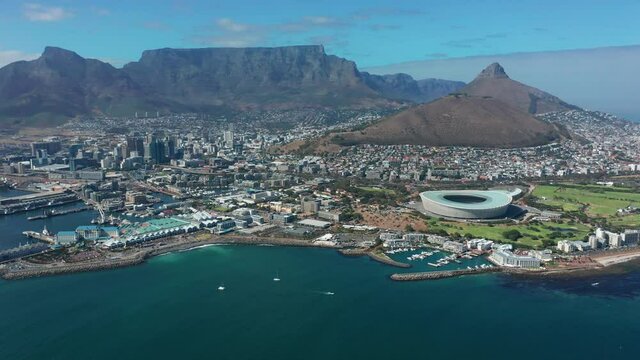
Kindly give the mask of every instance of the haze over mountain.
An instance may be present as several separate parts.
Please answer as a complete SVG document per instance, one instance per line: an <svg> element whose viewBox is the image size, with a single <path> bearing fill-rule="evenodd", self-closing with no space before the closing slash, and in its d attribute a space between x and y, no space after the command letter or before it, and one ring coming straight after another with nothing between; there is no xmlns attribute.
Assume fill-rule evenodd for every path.
<svg viewBox="0 0 640 360"><path fill-rule="evenodd" d="M521 147L542 145L569 135L563 129L534 117L531 113L568 110L576 108L545 92L511 80L500 65L493 63L483 70L474 81L454 94L441 98L430 103L416 106L384 119L361 130L334 134L318 141L315 148L326 148L329 143L346 146L359 144L449 146L496 147Z"/></svg>
<svg viewBox="0 0 640 360"><path fill-rule="evenodd" d="M72 116L92 114L130 115L137 111L200 112L216 112L247 109L284 109L306 107L335 107L358 108L391 107L407 101L420 102L437 98L462 87L463 83L432 79L417 81L405 74L382 76L359 72L354 62L325 53L323 46L288 46L273 48L235 48L161 49L144 51L139 61L130 63L119 69L95 59L86 59L71 51L49 46L37 60L15 62L0 69L0 119L5 118L3 125L39 124L43 125L56 124Z"/></svg>

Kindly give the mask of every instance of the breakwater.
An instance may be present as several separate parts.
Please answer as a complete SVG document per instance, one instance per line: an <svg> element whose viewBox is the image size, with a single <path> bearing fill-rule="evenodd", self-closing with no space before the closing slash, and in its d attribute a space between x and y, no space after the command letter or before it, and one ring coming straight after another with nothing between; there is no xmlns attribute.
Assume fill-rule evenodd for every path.
<svg viewBox="0 0 640 360"><path fill-rule="evenodd" d="M347 256L355 257L364 256L369 256L373 260L382 263L386 265L392 266L400 268L409 268L412 266L409 264L403 263L392 259L385 254L376 252L375 250L359 248L354 248L350 249L340 249L339 251L342 255Z"/></svg>
<svg viewBox="0 0 640 360"><path fill-rule="evenodd" d="M399 273L393 274L389 277L395 281L410 281L433 280L462 276L463 275L473 275L485 273L498 272L504 271L499 267L485 267L487 268L473 269L466 269L443 271L420 272L416 273Z"/></svg>
<svg viewBox="0 0 640 360"><path fill-rule="evenodd" d="M96 261L89 263L68 264L60 265L51 265L43 267L25 268L25 269L5 271L1 274L2 278L9 280L13 280L47 276L81 272L96 271L123 267L135 265L142 263L146 259L146 254L142 253L132 257L115 260L106 260Z"/></svg>

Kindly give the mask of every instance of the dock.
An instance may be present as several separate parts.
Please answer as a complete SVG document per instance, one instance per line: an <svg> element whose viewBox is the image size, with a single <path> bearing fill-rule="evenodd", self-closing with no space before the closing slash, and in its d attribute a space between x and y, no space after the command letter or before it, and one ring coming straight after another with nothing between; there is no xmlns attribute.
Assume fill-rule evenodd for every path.
<svg viewBox="0 0 640 360"><path fill-rule="evenodd" d="M82 206L84 207L80 207L66 210L59 210L45 211L43 214L39 215L32 216L27 218L29 221L49 218L52 217L74 213L90 210L91 208L87 206Z"/></svg>
<svg viewBox="0 0 640 360"><path fill-rule="evenodd" d="M24 235L30 238L37 239L37 240L49 243L55 243L55 238L52 236L45 235L41 233L33 231L24 231L23 234Z"/></svg>

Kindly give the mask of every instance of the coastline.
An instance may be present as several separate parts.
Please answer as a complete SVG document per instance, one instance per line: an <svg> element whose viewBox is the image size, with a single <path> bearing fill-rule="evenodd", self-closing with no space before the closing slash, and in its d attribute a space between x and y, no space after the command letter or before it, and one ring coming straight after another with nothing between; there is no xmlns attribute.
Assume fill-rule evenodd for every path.
<svg viewBox="0 0 640 360"><path fill-rule="evenodd" d="M6 280L15 280L82 272L98 271L133 266L138 265L153 257L175 252L191 250L209 245L261 245L307 247L340 249L336 246L331 246L324 243L317 244L307 240L284 238L229 236L213 236L209 239L202 240L197 238L196 234L192 234L187 241L177 240L177 242L166 245L160 245L156 248L142 249L137 250L133 253L120 258L97 260L75 263L58 262L49 264L40 264L30 263L23 259L17 261L24 267L20 268L0 268L0 277ZM177 238L172 238L175 242Z"/></svg>
<svg viewBox="0 0 640 360"><path fill-rule="evenodd" d="M335 249L344 256L353 257L367 256L371 259L382 264L398 268L409 268L413 266L392 259L375 248L344 248L324 242L317 242L290 238L230 235L211 235L204 232L164 239L146 248L128 249L120 253L116 252L110 253L111 258L93 259L75 263L59 261L48 263L40 263L29 261L29 257L14 261L14 266L5 266L0 269L0 277L6 280L14 280L82 272L97 271L119 268L138 265L153 257L175 252L187 251L211 245L238 245L310 247ZM516 276L535 277L557 276L576 277L587 277L610 273L619 273L632 270L629 267L638 268L634 262L640 263L640 247L635 247L597 253L588 256L594 261L587 265L533 269L496 267L479 270L450 270L392 274L390 278L395 281L407 281L430 280L485 273L498 272Z"/></svg>

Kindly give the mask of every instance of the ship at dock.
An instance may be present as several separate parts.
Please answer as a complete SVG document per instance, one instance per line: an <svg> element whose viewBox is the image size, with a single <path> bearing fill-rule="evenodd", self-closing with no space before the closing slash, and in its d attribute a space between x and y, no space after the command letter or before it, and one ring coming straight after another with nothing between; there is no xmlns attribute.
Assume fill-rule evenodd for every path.
<svg viewBox="0 0 640 360"><path fill-rule="evenodd" d="M31 216L27 218L27 219L31 221L35 220L46 219L52 217L69 214L76 213L88 210L92 209L91 208L87 206L83 206L77 208L62 210L46 210L40 215Z"/></svg>

